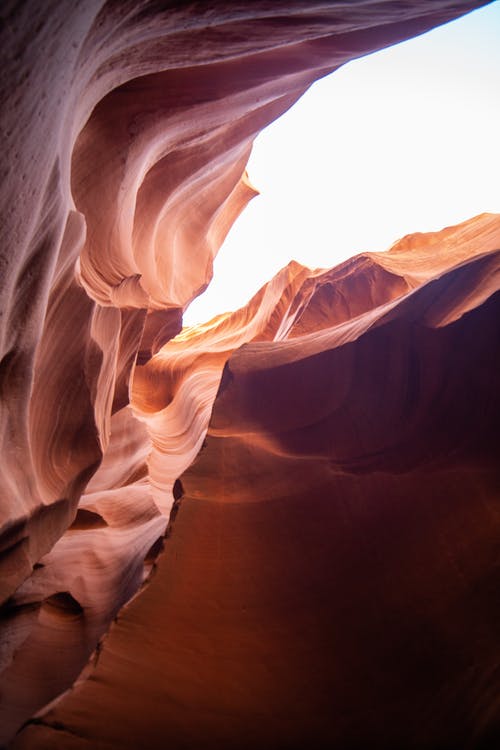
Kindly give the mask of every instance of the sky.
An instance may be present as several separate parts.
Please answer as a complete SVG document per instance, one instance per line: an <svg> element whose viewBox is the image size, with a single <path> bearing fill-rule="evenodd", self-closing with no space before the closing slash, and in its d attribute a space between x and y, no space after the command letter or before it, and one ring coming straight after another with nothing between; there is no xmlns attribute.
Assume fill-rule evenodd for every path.
<svg viewBox="0 0 500 750"><path fill-rule="evenodd" d="M184 316L184 326L205 322L217 314L241 307L292 258L307 266L329 268L359 252L384 250L407 233L438 230L485 212L500 212L500 0L416 38L349 63L314 84L290 110L264 130L256 140L247 169L252 183L260 191L235 222L215 261L213 279L206 292L191 304Z"/></svg>

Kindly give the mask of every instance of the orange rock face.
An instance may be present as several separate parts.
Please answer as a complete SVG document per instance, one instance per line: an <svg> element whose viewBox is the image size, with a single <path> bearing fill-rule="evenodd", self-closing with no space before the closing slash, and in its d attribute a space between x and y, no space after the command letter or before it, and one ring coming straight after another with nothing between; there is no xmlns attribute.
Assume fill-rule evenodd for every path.
<svg viewBox="0 0 500 750"><path fill-rule="evenodd" d="M310 271L294 263L287 267L243 309L197 329L187 329L150 359L135 384L152 397L136 412L149 428L154 447L149 462L153 492L164 493L206 437L202 451L173 488L177 499L156 573L142 593L119 614L98 654L72 690L18 736L14 748L154 747L167 735L173 747L476 747L494 747L498 732L496 660L500 609L493 599L498 561L498 422L500 216L485 215L439 233L406 237L384 254L363 254L329 271Z"/></svg>
<svg viewBox="0 0 500 750"><path fill-rule="evenodd" d="M0 580L2 584L0 742L16 748L355 748L494 748L500 739L498 700L498 567L499 279L500 217L486 214L436 234L407 236L384 254L363 254L327 272L290 263L241 310L180 333L183 310L209 283L213 259L231 224L254 192L244 168L254 136L295 101L312 81L350 59L422 31L483 3L421 2L294 3L288 10L261 0L250 5L85 2L62 16L59 3L5 9L2 73L5 184L0 222L2 262L2 477Z"/></svg>

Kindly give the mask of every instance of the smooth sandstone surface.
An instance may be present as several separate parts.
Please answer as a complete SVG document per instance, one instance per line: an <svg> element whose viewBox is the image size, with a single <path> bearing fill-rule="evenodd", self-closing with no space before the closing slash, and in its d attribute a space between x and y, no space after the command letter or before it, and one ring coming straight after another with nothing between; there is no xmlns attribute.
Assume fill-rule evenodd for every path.
<svg viewBox="0 0 500 750"><path fill-rule="evenodd" d="M318 747L494 748L500 740L498 696L498 563L499 283L500 217L486 214L441 232L404 237L386 253L364 253L329 271L290 263L242 309L181 333L183 310L210 282L213 259L233 221L255 193L244 169L257 132L287 109L314 80L355 57L421 32L482 4L478 2L293 2L219 3L81 2L66 10L51 0L43 5L7 3L2 10L2 177L0 235L2 307L0 372L2 459L0 519L0 742L15 748L289 748Z"/></svg>
<svg viewBox="0 0 500 750"><path fill-rule="evenodd" d="M181 332L146 363L150 398L135 412L148 427L154 446L148 462L153 495L173 484L176 502L155 572L140 595L122 610L74 687L19 734L13 748L160 747L165 736L172 747L459 747L494 747L500 737L497 672L499 608L496 594L500 522L498 448L500 337L500 216L484 214L454 228L403 238L384 254L362 254L329 271L308 269L292 262L243 309ZM90 492L85 507L98 509ZM191 463L175 483L173 475Z"/></svg>

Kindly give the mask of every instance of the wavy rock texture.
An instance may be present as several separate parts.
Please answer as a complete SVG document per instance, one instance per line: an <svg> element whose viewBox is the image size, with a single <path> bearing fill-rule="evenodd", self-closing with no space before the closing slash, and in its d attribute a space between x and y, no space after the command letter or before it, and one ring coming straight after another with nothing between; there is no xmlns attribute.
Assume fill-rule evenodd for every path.
<svg viewBox="0 0 500 750"><path fill-rule="evenodd" d="M93 661L70 692L22 731L13 748L130 748L158 746L164 736L173 747L348 747L425 748L494 747L500 738L498 658L499 605L495 600L500 526L498 448L500 337L500 216L486 214L443 232L405 237L385 253L362 254L329 271L311 271L292 262L243 309L182 333L150 359L135 382L143 395L141 416L154 439L149 471L157 493L171 468L189 464L206 432L212 400L219 385L203 449L173 488L177 498L159 567L142 594L122 610Z"/></svg>
<svg viewBox="0 0 500 750"><path fill-rule="evenodd" d="M1 79L2 174L0 244L2 310L0 368L2 462L0 519L1 647L0 742L7 743L30 716L71 686L94 651L75 689L17 736L15 747L242 747L349 746L358 742L400 747L484 746L496 731L495 579L495 421L498 417L497 217L485 215L441 234L406 237L387 254L365 254L331 271L311 271L292 262L242 310L180 335L184 307L209 284L213 259L230 226L254 192L244 169L255 134L289 107L314 80L351 59L445 22L483 2L361 0L353 3L241 3L83 2L65 8L50 0L2 6ZM152 579L169 516L167 551ZM132 598L149 581L97 647L124 603ZM188 470L203 444L217 392L207 443L195 465Z"/></svg>

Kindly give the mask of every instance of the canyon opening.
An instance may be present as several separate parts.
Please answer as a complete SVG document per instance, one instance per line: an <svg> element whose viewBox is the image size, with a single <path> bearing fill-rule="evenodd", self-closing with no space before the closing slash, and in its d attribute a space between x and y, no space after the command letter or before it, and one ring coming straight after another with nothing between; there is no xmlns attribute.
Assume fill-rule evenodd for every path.
<svg viewBox="0 0 500 750"><path fill-rule="evenodd" d="M196 299L184 313L184 325L203 323L215 315L240 308L292 258L309 267L329 268L363 251L384 251L407 233L436 231L462 222L480 213L500 211L496 178L500 165L496 144L500 123L500 54L500 4L496 2L411 39L351 61L316 83L283 115L264 129L255 140L247 168L251 182L260 192L236 220L215 259L214 276L205 293Z"/></svg>

